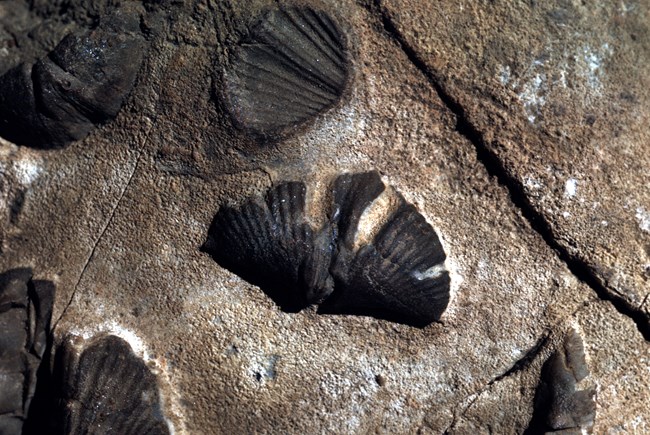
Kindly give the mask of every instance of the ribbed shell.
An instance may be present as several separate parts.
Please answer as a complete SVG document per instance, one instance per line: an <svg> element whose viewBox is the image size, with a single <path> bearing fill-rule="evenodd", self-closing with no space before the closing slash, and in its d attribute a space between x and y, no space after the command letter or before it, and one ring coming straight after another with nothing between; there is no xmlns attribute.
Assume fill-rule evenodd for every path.
<svg viewBox="0 0 650 435"><path fill-rule="evenodd" d="M424 326L440 318L449 301L450 277L444 266L446 256L436 233L416 209L399 195L399 206L388 218L370 244L354 252L354 242L360 218L366 208L381 194L385 187L377 171L342 175L332 183L332 207L328 222L317 233L306 223L304 213L306 188L304 183L290 182L281 183L269 191L265 201L252 199L239 208L222 207L216 215L209 232L209 238L204 247L222 265L265 290L284 309L299 309L310 303L322 303L318 312L367 315L417 326Z"/></svg>
<svg viewBox="0 0 650 435"><path fill-rule="evenodd" d="M66 36L49 55L37 61L34 65L22 64L10 70L0 78L0 136L17 144L41 148L61 147L87 136L97 124L104 123L115 117L133 87L144 53L145 41L139 31L139 16L126 6L103 19L97 30L83 31Z"/></svg>
<svg viewBox="0 0 650 435"><path fill-rule="evenodd" d="M306 188L303 182L285 182L269 190L264 201L252 199L238 208L222 207L215 217L209 232L209 238L204 247L221 264L254 284L264 287L279 305L288 310L298 310L311 303L316 302L331 292L327 269L331 260L331 249L326 245L316 247L312 228L306 223L304 213Z"/></svg>
<svg viewBox="0 0 650 435"><path fill-rule="evenodd" d="M449 301L450 278L448 273L444 268L445 254L436 233L414 206L402 200L401 205L388 219L375 237L372 243L362 247L351 260L339 256L340 261L334 268L337 292L322 307L321 312L369 315L402 323L424 326L439 319Z"/></svg>
<svg viewBox="0 0 650 435"><path fill-rule="evenodd" d="M338 176L334 182L333 191L332 219L338 228L339 242L347 249L351 249L353 244L360 218L365 209L384 191L385 187L378 172L374 171L352 174L348 173Z"/></svg>
<svg viewBox="0 0 650 435"><path fill-rule="evenodd" d="M305 122L331 107L341 98L348 80L349 66L345 38L334 20L325 12L307 7L292 7L271 10L255 25L237 47L231 67L226 73L226 91L230 111L236 125L256 136L271 137L281 134L287 129Z"/></svg>
<svg viewBox="0 0 650 435"><path fill-rule="evenodd" d="M121 435L160 434L169 434L169 430L162 413L156 378L143 361L135 355L126 341L113 335L105 335L93 339L92 343L79 354L74 346L67 343L58 352L55 373L62 378L60 423L61 434L117 434Z"/></svg>

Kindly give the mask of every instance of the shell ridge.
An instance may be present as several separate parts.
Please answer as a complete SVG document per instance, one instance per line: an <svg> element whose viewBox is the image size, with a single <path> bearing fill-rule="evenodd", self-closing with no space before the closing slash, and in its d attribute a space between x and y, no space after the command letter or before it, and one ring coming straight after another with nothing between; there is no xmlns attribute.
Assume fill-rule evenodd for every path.
<svg viewBox="0 0 650 435"><path fill-rule="evenodd" d="M393 319L411 324L416 316L419 324L421 315L412 307L404 303L402 299L396 296L393 288L387 288L386 283L388 281L384 275L393 275L397 265L389 263L387 267L391 270L386 270L379 255L373 247L369 245L361 249L347 271L345 277L340 277L344 284L338 297L331 306L324 309L336 312L343 312L353 314L368 314L384 318Z"/></svg>
<svg viewBox="0 0 650 435"><path fill-rule="evenodd" d="M428 279L420 281L414 279L402 269L399 264L389 262L386 265L387 260L382 260L379 254L376 263L369 266L371 270L377 272L373 275L376 282L376 287L385 299L389 301L388 307L396 313L406 316L411 316L415 315L422 319L427 319L427 323L438 318L439 314L438 304L433 296L437 287L433 281ZM395 305L401 307L399 310L394 309Z"/></svg>
<svg viewBox="0 0 650 435"><path fill-rule="evenodd" d="M448 272L446 271L439 276L417 280L412 273L435 266L442 263L431 264L425 256L420 262L410 263L405 263L400 260L399 252L393 251L389 254L383 253L374 246L373 246L380 258L386 262L381 266L387 270L393 270L394 274L389 280L386 276L387 281L396 281L393 286L404 288L399 292L406 296L416 294L424 288L437 291L438 287L446 282L448 277ZM392 267L387 267L387 263L391 263ZM424 267L420 266L422 264L426 265Z"/></svg>
<svg viewBox="0 0 650 435"><path fill-rule="evenodd" d="M259 38L270 45L277 47L278 53L283 55L287 59L322 82L327 83L335 90L337 82L334 80L330 81L329 77L321 71L320 64L312 59L314 53L309 47L319 48L315 43L305 36L302 30L298 27L287 17L284 24L270 29L264 25L266 32L260 34ZM290 27L295 29L292 34Z"/></svg>
<svg viewBox="0 0 650 435"><path fill-rule="evenodd" d="M293 119L297 116L303 116L312 114L317 112L317 108L308 102L296 100L295 102L289 95L283 95L275 94L273 90L266 90L262 89L257 93L260 95L277 98L271 107L260 107L255 111L259 114L268 115L269 121L273 121L275 119L289 120Z"/></svg>
<svg viewBox="0 0 650 435"><path fill-rule="evenodd" d="M260 41L270 47L274 47L274 53L277 55L275 59L285 59L281 64L291 68L291 71L295 73L298 77L303 76L311 79L321 87L327 89L331 94L336 94L336 82L329 80L325 75L320 73L318 66L311 63L309 59L299 54L281 39L266 33L263 38L269 38Z"/></svg>
<svg viewBox="0 0 650 435"><path fill-rule="evenodd" d="M268 249L268 242L272 239L277 239L277 230L273 225L273 220L266 205L252 202L244 209L245 213L241 214L241 218L245 223L248 230L244 235L245 239L249 241L252 252L259 254L266 253Z"/></svg>
<svg viewBox="0 0 650 435"><path fill-rule="evenodd" d="M312 10L305 10L303 16L305 20L314 32L320 36L327 46L328 51L335 57L330 57L336 66L345 64L347 60L344 55L345 51L345 47L335 41L341 41L343 37L330 20L317 14ZM324 19L328 21L327 25L324 21ZM342 72L345 68L339 68Z"/></svg>
<svg viewBox="0 0 650 435"><path fill-rule="evenodd" d="M295 215L293 211L291 193L291 183L283 183L270 190L267 196L267 206L271 211L273 221L277 223L279 228L278 241L285 242L294 238L294 224L298 223Z"/></svg>
<svg viewBox="0 0 650 435"><path fill-rule="evenodd" d="M67 381L59 393L62 400L57 403L62 413L62 429L64 433L145 433L140 428L150 428L161 434L169 433L160 406L160 399L155 376L148 368L145 363L134 354L130 346L124 340L113 335L101 335L93 338L88 346L79 351L73 346L66 343L56 353L62 352L64 357L57 359L56 370L63 370L62 375ZM78 364L67 364L66 360L72 361L79 352ZM81 392L70 397L67 390ZM57 367L63 361L63 367Z"/></svg>
<svg viewBox="0 0 650 435"><path fill-rule="evenodd" d="M76 368L76 372L79 376L76 383L77 388L74 392L74 398L78 400L80 403L84 403L88 398L92 398L92 396L96 390L95 387L101 387L99 379L101 373L96 370L88 370L88 367L92 367L93 363L88 356L82 354ZM103 354L101 359L102 365L105 365L104 360L113 357L110 355ZM87 389L87 385L92 385L93 389Z"/></svg>
<svg viewBox="0 0 650 435"><path fill-rule="evenodd" d="M321 13L317 13L315 10L307 8L304 15L308 21L316 23L313 27L316 29L324 29L328 37L324 38L330 45L334 52L343 54L345 51L345 47L343 43L344 37L339 28L327 14ZM341 61L345 63L346 59L342 57Z"/></svg>
<svg viewBox="0 0 650 435"><path fill-rule="evenodd" d="M257 253L260 255L265 254L266 250L263 242L268 239L263 237L265 231L263 226L258 223L264 219L264 209L258 205L251 202L243 205L240 213L232 212L232 222L238 230L238 237L233 240L226 255L228 257L231 251L239 251L240 265L233 261L226 257L227 262L232 264L239 271L245 271L247 266L246 263L251 261L254 257L250 254ZM264 264L259 264L265 272L268 266ZM237 249L240 245L242 249Z"/></svg>
<svg viewBox="0 0 650 435"><path fill-rule="evenodd" d="M255 90L259 95L271 97L276 100L267 107L259 107L257 110L261 112L269 112L278 117L282 117L291 119L297 116L303 116L316 113L323 104L330 104L332 99L318 99L318 95L314 93L310 95L304 94L298 95L295 90L288 87L281 83L275 82L276 89L267 89L263 87ZM281 107L282 113L277 112ZM283 77L279 80L285 80Z"/></svg>
<svg viewBox="0 0 650 435"><path fill-rule="evenodd" d="M242 57L239 59L255 70L259 70L270 73L272 72L275 76L316 94L320 95L331 100L336 94L335 90L329 89L318 80L311 82L304 80L305 76L304 70L297 64L279 52L267 43L259 43L252 49L257 52L258 58L254 58L253 53L247 53L246 57L253 57L253 60ZM259 61L264 59L264 62Z"/></svg>
<svg viewBox="0 0 650 435"><path fill-rule="evenodd" d="M404 202L391 216L377 234L374 242L380 251L386 257L390 251L408 264L425 264L427 257L431 260L430 267L439 264L444 263L445 257L437 235L433 229L424 218L413 206ZM415 234L410 236L408 244L400 240L400 234Z"/></svg>
<svg viewBox="0 0 650 435"><path fill-rule="evenodd" d="M333 195L333 215L337 216L335 220L338 227L342 246L351 251L360 218L364 210L384 191L385 187L378 173L374 171L367 172L354 174L343 174L336 178L332 189ZM335 213L338 209L339 213Z"/></svg>
<svg viewBox="0 0 650 435"><path fill-rule="evenodd" d="M279 71L272 69L269 65L264 66L249 60L241 59L242 62L253 69L261 71L282 81L273 80L269 80L268 83L277 84L281 84L287 82L301 89L311 93L310 97L312 102L326 104L330 104L335 98L333 93L319 86L301 79L300 73L292 74L282 74L288 70ZM245 71L240 74L250 74L248 77L257 81L258 83L261 82L260 78L251 73ZM259 46L255 48L263 52L267 56L269 53L263 49L268 49L268 46ZM320 101L313 98L318 97L324 98ZM268 90L269 95L276 96ZM285 86L281 88L289 90Z"/></svg>
<svg viewBox="0 0 650 435"><path fill-rule="evenodd" d="M297 30L313 44L327 57L329 61L327 67L329 72L337 74L339 80L345 79L338 64L341 60L336 58L328 44L326 37L315 29L310 21L309 21L306 16L304 21L309 28L308 31L305 26L298 23L298 18L294 13L287 11L286 14L293 25Z"/></svg>
<svg viewBox="0 0 650 435"><path fill-rule="evenodd" d="M251 225L248 219L248 214L246 208L242 208L242 213L237 213L233 212L230 216L229 227L234 228L233 234L239 236L244 243L242 247L244 251L259 249L256 245L257 241L256 239L249 236L250 234L254 234L254 230ZM224 234L230 235L228 230ZM232 238L235 243L237 239Z"/></svg>

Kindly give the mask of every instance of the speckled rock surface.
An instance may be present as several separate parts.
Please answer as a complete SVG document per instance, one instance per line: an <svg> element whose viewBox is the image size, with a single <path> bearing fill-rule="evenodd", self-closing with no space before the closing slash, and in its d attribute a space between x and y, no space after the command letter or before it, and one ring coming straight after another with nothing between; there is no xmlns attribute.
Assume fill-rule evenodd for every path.
<svg viewBox="0 0 650 435"><path fill-rule="evenodd" d="M41 152L4 141L0 145L2 232L1 270L30 265L37 278L56 282L54 346L69 336L85 341L105 331L124 338L158 378L163 411L175 433L438 433L525 432L534 412L534 397L542 364L562 340L568 324L580 333L585 344L590 384L597 386L597 410L594 433L648 428L648 344L626 308L637 313L647 289L647 275L637 269L648 262L648 235L635 215L639 206L650 211L645 180L649 168L640 121L648 117L647 105L613 97L604 70L596 73L602 90L593 127L620 119L619 139L613 140L604 126L598 131L604 148L587 148L582 100L566 97L576 108L551 116L551 89L542 107L524 106L510 82L523 86L543 71L527 71L520 46L498 44L506 24L518 27L523 15L464 15L455 2L424 10L433 14L445 9L477 21L503 51L499 63L510 75L504 85L500 71L475 59L452 35L474 46L481 40L445 30L453 21L419 15L412 4L361 5L350 1L308 3L332 14L347 37L352 68L347 90L335 106L278 141L262 143L233 126L223 102L222 76L231 64L232 47L272 2L191 2L147 3L141 19L148 31L149 50L132 93L114 121L97 127L87 138L58 151ZM367 317L283 312L258 288L226 270L201 251L211 221L221 204L238 203L282 180L306 180L312 213L319 216L326 184L337 172L376 169L419 210L442 239L452 280L451 301L440 322L421 329ZM549 240L590 266L607 291L619 291L626 305L616 307L575 270ZM478 132L488 139L507 174L501 175L463 124L447 95L457 100ZM481 85L489 75L493 88L513 99L498 112L487 110ZM521 195L550 222L550 235L542 232L521 204ZM552 40L570 56L588 42L576 42L566 32ZM522 181L528 175L538 187L515 195L507 177ZM410 36L413 53L403 48L387 20ZM516 41L537 30L538 38L549 36L541 23L527 25ZM615 196L629 198L630 216L614 207ZM642 82L643 49L630 67ZM583 139L563 142L550 133L556 129ZM414 63L413 51L423 58L435 74ZM615 273L605 282L596 265ZM592 19L597 23L611 12L605 7ZM431 84L431 75L443 83L444 93ZM369 213L363 225L372 226L378 216ZM606 166L599 173L579 163ZM610 185L606 176L619 177L621 185ZM645 101L639 86L634 101ZM603 111L614 103L620 112Z"/></svg>
<svg viewBox="0 0 650 435"><path fill-rule="evenodd" d="M447 97L461 108L466 128L485 151L493 165L501 171L523 203L533 209L544 232L555 241L566 257L596 281L610 297L643 317L647 326L650 313L647 298L650 292L650 158L648 151L648 123L650 100L650 76L647 72L650 59L650 5L646 2L623 2L605 1L590 3L563 1L539 2L449 2L426 8L419 7L420 2L405 0L382 0L379 7L392 28Z"/></svg>

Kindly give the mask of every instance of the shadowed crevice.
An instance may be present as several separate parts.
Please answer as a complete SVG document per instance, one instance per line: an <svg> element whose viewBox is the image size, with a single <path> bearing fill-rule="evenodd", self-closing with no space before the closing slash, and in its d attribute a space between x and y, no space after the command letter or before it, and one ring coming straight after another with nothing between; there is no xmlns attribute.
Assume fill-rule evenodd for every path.
<svg viewBox="0 0 650 435"><path fill-rule="evenodd" d="M440 99L457 118L456 130L474 145L478 161L482 163L490 176L495 177L500 185L506 188L512 202L532 228L557 255L577 279L592 289L600 299L611 303L619 313L633 320L645 340L650 342L650 320L640 307L636 307L602 282L593 266L583 259L569 253L567 249L558 242L549 221L537 210L525 193L522 182L511 174L495 152L491 150L480 131L469 120L463 107L441 84L437 72L431 70L400 33L379 0L373 0L372 4L365 6L374 14L378 16L385 32L394 40L410 61L424 76L437 93Z"/></svg>
<svg viewBox="0 0 650 435"><path fill-rule="evenodd" d="M546 331L543 335L540 336L533 347L529 349L526 353L513 364L510 368L500 375L492 379L487 385L489 387L505 378L517 373L523 370L529 366L535 358L539 355L546 345L549 339L550 331Z"/></svg>
<svg viewBox="0 0 650 435"><path fill-rule="evenodd" d="M484 388L479 391L475 396L473 400L458 413L454 412L454 416L451 423L443 433L446 435L452 432L449 432L454 429L459 419L463 417L467 412L481 396L481 395L487 391L496 383L506 378L522 371L529 367L532 362L538 357L545 348L548 342L550 335L550 331L546 330L537 340L531 348L509 368L501 374L496 376L487 383Z"/></svg>

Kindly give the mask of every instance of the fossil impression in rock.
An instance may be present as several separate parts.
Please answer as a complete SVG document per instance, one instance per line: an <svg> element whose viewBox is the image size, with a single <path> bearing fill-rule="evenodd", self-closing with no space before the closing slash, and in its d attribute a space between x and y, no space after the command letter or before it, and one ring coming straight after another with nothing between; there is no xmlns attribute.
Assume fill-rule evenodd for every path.
<svg viewBox="0 0 650 435"><path fill-rule="evenodd" d="M334 179L331 191L332 202L328 221L316 230L306 218L306 185L301 182L283 182L271 188L264 198L255 197L238 207L222 206L216 215L209 230L209 237L203 248L220 264L266 291L285 311L297 311L313 303L320 304L320 313L366 315L416 326L424 326L440 318L449 301L450 277L444 266L446 256L436 233L417 210L396 191L397 204L382 224L371 242L357 248L355 242L359 223L364 211L386 189L378 173L374 172L343 174Z"/></svg>
<svg viewBox="0 0 650 435"><path fill-rule="evenodd" d="M591 388L583 390L577 390L577 384L589 375L582 340L575 330L571 330L567 335L561 348L555 351L544 364L535 401L535 414L528 433L586 433L593 425L596 411L595 390Z"/></svg>
<svg viewBox="0 0 650 435"><path fill-rule="evenodd" d="M122 7L104 19L96 29L68 35L45 57L33 64L22 64L6 72L0 79L0 136L17 144L41 148L58 148L87 136L96 125L106 123L114 118L132 89L144 55L145 43L139 27L139 15L129 7Z"/></svg>
<svg viewBox="0 0 650 435"><path fill-rule="evenodd" d="M233 59L225 74L225 94L228 108L235 125L257 137L265 138L274 137L313 118L338 102L346 87L350 68L344 35L333 19L325 12L307 7L282 7L267 12L250 30L247 36L242 39L235 49Z"/></svg>
<svg viewBox="0 0 650 435"><path fill-rule="evenodd" d="M24 421L27 416L36 386L36 376L47 344L54 297L54 285L47 281L32 280L32 272L29 268L11 269L0 275L0 433L5 434L21 433Z"/></svg>
<svg viewBox="0 0 650 435"><path fill-rule="evenodd" d="M69 434L105 433L130 435L151 434L169 434L170 431L162 411L156 376L150 371L145 362L134 354L129 344L124 340L114 335L103 334L92 338L89 343L77 337L67 339L57 350L55 359L54 378L59 384L55 388L60 408L56 416L58 420L56 424L62 433Z"/></svg>

